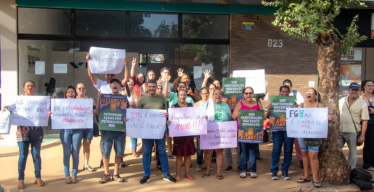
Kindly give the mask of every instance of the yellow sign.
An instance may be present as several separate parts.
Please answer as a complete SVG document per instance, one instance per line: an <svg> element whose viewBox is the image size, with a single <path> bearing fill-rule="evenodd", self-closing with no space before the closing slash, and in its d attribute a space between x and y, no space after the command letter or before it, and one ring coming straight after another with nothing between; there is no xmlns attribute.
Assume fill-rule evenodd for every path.
<svg viewBox="0 0 374 192"><path fill-rule="evenodd" d="M246 25L254 25L254 22L244 22L241 24Z"/></svg>

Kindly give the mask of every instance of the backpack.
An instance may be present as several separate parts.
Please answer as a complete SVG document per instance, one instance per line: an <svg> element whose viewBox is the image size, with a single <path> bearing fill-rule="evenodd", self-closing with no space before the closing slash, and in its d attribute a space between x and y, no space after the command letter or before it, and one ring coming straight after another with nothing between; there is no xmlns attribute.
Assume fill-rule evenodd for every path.
<svg viewBox="0 0 374 192"><path fill-rule="evenodd" d="M372 190L373 188L372 184L371 183L372 177L371 173L363 169L358 168L354 168L351 173L350 178L351 182L357 185L362 191L365 190Z"/></svg>

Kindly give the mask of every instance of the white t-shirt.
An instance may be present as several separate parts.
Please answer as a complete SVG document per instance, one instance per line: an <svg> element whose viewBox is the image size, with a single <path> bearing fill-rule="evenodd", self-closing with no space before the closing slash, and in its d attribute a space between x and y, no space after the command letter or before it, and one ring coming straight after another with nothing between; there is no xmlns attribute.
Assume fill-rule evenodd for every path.
<svg viewBox="0 0 374 192"><path fill-rule="evenodd" d="M297 91L296 96L296 102L298 105L305 102L304 98L303 97L299 91ZM289 96L294 96L294 92L295 91L291 90Z"/></svg>
<svg viewBox="0 0 374 192"><path fill-rule="evenodd" d="M99 91L101 91L101 94L111 94L112 92L111 88L110 87L110 83L105 82L99 79L97 79L97 83L96 87L94 84L94 87Z"/></svg>

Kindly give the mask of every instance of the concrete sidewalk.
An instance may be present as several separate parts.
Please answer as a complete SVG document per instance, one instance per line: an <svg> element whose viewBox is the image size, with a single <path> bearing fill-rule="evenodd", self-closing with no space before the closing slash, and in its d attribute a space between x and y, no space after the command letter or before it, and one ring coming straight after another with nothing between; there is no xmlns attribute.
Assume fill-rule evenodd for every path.
<svg viewBox="0 0 374 192"><path fill-rule="evenodd" d="M161 179L163 174L156 169L156 161L153 161L151 167L151 181L141 186L139 182L143 175L142 156L135 158L131 155L131 145L130 138L127 137L126 149L124 161L127 167L120 169L121 177L125 178L127 182L121 183L114 181L104 184L98 183L103 174L103 169L99 169L93 173L82 171L83 165L83 156L81 150L78 178L78 183L69 185L65 184L63 168L63 157L62 146L59 140L43 143L41 152L42 160L42 178L46 184L43 188L34 184L34 169L31 155L29 154L26 167L25 178L25 187L24 192L42 192L89 191L93 192L100 191L188 191L229 191L227 192L239 191L300 191L301 186L305 190L312 189L312 183L299 184L295 181L303 175L303 170L299 167L299 163L294 152L289 174L292 180L286 181L279 177L278 181L272 181L270 172L272 144L270 143L260 145L260 152L263 160L257 160L257 170L258 178L254 179L249 178L243 179L239 178L239 173L236 169L236 163L234 170L230 173L224 173L225 180L218 180L216 177L216 164L212 164L215 170L211 172L211 176L205 179L201 178L202 172L196 172L196 155L192 157L192 164L191 173L197 180L191 181L182 177L182 181L173 184ZM0 147L0 185L12 192L21 191L17 189L18 181L18 174L17 170L18 162L18 147ZM91 145L90 166L98 168L101 157L99 145L100 138L94 138ZM169 158L170 174L175 176L175 160ZM362 167L362 147L358 148L358 163L357 167ZM347 147L345 147L344 152L347 158L348 152ZM235 163L236 153L233 149L233 157ZM355 187L350 187L350 191L357 191ZM113 171L113 157L110 170ZM225 159L223 169L227 166ZM111 156L112 158L115 151L112 151ZM184 167L181 172L184 176ZM138 147L140 144L140 139L138 139ZM281 157L280 168L283 161Z"/></svg>

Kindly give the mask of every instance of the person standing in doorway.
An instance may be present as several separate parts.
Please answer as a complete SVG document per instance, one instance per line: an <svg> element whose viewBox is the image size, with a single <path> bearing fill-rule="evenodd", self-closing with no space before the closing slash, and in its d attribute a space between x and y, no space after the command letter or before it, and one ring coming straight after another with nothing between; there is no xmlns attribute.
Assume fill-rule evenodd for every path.
<svg viewBox="0 0 374 192"><path fill-rule="evenodd" d="M346 142L347 143L349 150L348 162L352 169L356 167L357 159L357 143L363 143L365 140L365 136L367 128L369 117L368 107L366 102L360 97L360 88L359 84L355 83L350 83L348 91L349 95L340 99L339 101L340 119L340 130L339 139L340 147L343 148ZM361 136L357 139L357 133L361 130Z"/></svg>

